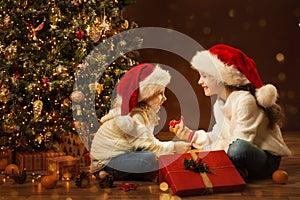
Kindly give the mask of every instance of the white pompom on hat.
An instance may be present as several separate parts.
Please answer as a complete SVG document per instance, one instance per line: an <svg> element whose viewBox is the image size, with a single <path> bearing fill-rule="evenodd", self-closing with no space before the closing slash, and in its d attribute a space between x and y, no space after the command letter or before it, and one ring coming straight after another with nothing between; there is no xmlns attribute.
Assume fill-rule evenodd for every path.
<svg viewBox="0 0 300 200"><path fill-rule="evenodd" d="M165 87L170 83L171 77L168 71L164 70L158 65L155 66L151 64L147 63L143 63L133 67L129 70L124 75L119 82L116 89L117 95L117 101L121 106L121 110L120 117L116 118L117 125L124 131L127 132L131 130L133 122L129 114L134 107L140 102L149 98L156 94L158 91Z"/></svg>
<svg viewBox="0 0 300 200"><path fill-rule="evenodd" d="M277 90L274 86L270 84L264 85L258 73L255 62L249 57L245 53L238 49L224 44L218 44L209 48L211 49L196 52L191 61L192 67L200 71L211 75L227 85L237 86L241 86L250 83L256 88L256 97L259 104L264 107L269 107L275 104L277 100L278 96Z"/></svg>

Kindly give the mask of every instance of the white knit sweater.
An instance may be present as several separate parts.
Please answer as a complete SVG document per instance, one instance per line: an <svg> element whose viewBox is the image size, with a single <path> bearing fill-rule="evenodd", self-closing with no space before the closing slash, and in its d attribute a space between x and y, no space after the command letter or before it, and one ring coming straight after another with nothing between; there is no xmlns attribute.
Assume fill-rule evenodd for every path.
<svg viewBox="0 0 300 200"><path fill-rule="evenodd" d="M265 150L274 155L285 156L292 154L283 139L280 127L276 125L272 131L268 126L269 121L263 110L257 106L254 96L246 91L234 91L229 96L225 102L220 99L217 99L214 105L214 115L216 119L216 123L211 132L206 132L203 130L196 131L192 140L195 144L195 148L200 148L206 151L215 150L224 150L227 152L229 145L238 138L248 141L256 145L263 150Z"/></svg>
<svg viewBox="0 0 300 200"><path fill-rule="evenodd" d="M174 144L172 141L164 142L159 141L153 134L154 128L154 123L152 123L151 115L147 115L142 109L138 110L132 110L135 111L131 113L134 124L134 128L131 132L127 133L123 129L121 130L116 123L116 118L120 116L120 108L116 108L111 110L108 114L101 119L102 124L96 134L92 142L91 151L91 165L90 167L91 173L96 172L100 170L108 164L111 159L122 154L139 150L147 150L151 151L158 157L160 155L173 153L174 149Z"/></svg>

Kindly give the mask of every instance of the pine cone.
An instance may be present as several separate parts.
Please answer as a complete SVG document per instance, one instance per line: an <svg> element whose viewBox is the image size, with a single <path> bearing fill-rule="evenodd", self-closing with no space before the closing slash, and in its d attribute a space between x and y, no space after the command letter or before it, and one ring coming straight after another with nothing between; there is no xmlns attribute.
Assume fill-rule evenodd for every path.
<svg viewBox="0 0 300 200"><path fill-rule="evenodd" d="M75 184L77 187L84 188L88 187L90 184L90 180L89 173L87 172L81 172L79 176L77 178L76 176L75 183Z"/></svg>
<svg viewBox="0 0 300 200"><path fill-rule="evenodd" d="M114 180L113 175L112 175L108 173L106 173L105 177L101 177L99 183L100 188L111 188L113 185Z"/></svg>
<svg viewBox="0 0 300 200"><path fill-rule="evenodd" d="M26 169L23 169L25 170L15 173L13 173L12 177L15 182L19 184L21 184L25 183L27 176Z"/></svg>

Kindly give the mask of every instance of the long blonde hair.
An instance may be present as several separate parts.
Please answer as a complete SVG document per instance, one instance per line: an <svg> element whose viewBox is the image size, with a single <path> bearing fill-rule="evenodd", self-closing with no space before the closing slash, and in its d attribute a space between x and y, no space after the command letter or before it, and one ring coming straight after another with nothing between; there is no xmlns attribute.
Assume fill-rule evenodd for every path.
<svg viewBox="0 0 300 200"><path fill-rule="evenodd" d="M136 114L139 114L143 116L145 126L146 125L151 125L155 126L158 125L159 118L158 114L153 111L146 103L142 101L143 102L139 102L136 107L133 108L130 114L132 116Z"/></svg>

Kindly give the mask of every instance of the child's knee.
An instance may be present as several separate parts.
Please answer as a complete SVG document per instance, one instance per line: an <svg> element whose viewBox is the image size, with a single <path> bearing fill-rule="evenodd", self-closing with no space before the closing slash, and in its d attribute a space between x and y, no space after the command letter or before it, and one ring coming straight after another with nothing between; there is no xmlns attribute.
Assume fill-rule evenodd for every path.
<svg viewBox="0 0 300 200"><path fill-rule="evenodd" d="M241 139L236 139L238 140L233 141L229 146L227 153L230 158L237 156L244 155L246 153L249 146L249 142Z"/></svg>

